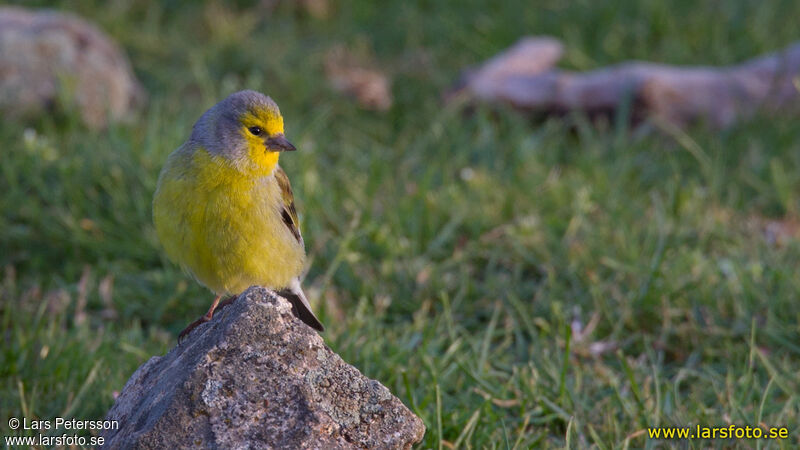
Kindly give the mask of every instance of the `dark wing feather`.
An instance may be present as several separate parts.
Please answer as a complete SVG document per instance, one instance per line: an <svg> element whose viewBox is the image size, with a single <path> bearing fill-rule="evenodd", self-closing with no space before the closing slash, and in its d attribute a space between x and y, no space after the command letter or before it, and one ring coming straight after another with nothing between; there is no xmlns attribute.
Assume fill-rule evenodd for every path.
<svg viewBox="0 0 800 450"><path fill-rule="evenodd" d="M295 278L292 282L292 285L278 292L282 296L288 300L292 305L292 313L303 322L312 328L323 333L325 329L321 322L312 311L309 303L299 283L299 280Z"/></svg>
<svg viewBox="0 0 800 450"><path fill-rule="evenodd" d="M281 214L283 222L284 222L301 245L304 244L299 225L299 221L296 210L291 187L289 179L287 175L279 165L275 171L275 177L280 189L283 202Z"/></svg>

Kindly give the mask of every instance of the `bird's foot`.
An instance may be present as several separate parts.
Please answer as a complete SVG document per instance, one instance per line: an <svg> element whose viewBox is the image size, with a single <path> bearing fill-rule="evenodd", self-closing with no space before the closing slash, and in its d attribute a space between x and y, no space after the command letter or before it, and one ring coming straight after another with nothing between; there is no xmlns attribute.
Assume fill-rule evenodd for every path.
<svg viewBox="0 0 800 450"><path fill-rule="evenodd" d="M188 325L179 335L178 340L179 345L183 340L192 330L198 326L211 320L211 316L207 315L203 315L198 319Z"/></svg>
<svg viewBox="0 0 800 450"><path fill-rule="evenodd" d="M218 311L229 305L235 301L238 297L238 295L234 295L219 303L217 307L216 311Z"/></svg>
<svg viewBox="0 0 800 450"><path fill-rule="evenodd" d="M234 295L221 302L217 306L218 297L207 314L201 317L187 326L179 335L178 340L179 345L185 337L196 327L211 320L214 312L222 309L226 306L232 303L236 300L238 296Z"/></svg>

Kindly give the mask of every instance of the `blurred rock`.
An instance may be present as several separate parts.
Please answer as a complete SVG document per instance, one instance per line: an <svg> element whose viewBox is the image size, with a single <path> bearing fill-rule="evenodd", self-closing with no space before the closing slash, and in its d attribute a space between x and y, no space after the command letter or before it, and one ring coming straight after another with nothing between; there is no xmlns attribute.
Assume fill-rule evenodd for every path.
<svg viewBox="0 0 800 450"><path fill-rule="evenodd" d="M389 77L384 73L376 69L368 68L366 64L359 62L356 57L341 47L336 47L327 54L325 62L325 69L327 77L334 89L354 97L361 107L371 110L384 111L389 109L393 103Z"/></svg>
<svg viewBox="0 0 800 450"><path fill-rule="evenodd" d="M627 62L582 73L560 70L553 68L563 53L562 45L555 39L544 37L527 37L474 70L470 70L447 96L448 100L462 96L486 102L507 103L521 109L539 113L558 115L578 110L589 115L612 115L630 105L630 116L633 121L656 117L672 125L683 126L700 121L721 129L760 110L796 114L799 110L800 91L797 80L800 75L800 42L780 51L736 65L724 67L695 66L683 67L637 61Z"/></svg>
<svg viewBox="0 0 800 450"><path fill-rule="evenodd" d="M293 316L289 302L266 289L253 287L228 306L216 312L213 320L196 328L176 347L163 357L153 357L133 374L108 414L108 420L119 420L119 429L106 431L106 448L325 448L408 448L422 439L425 429L420 419L413 414L379 382L368 379L330 350L316 332Z"/></svg>
<svg viewBox="0 0 800 450"><path fill-rule="evenodd" d="M15 7L0 7L0 110L3 114L17 117L44 113L58 101L65 100L77 108L86 124L94 129L105 126L109 118L114 121L122 119L145 99L145 94L132 72L127 58L114 42L94 26L82 19L65 13L44 10L36 11Z"/></svg>
<svg viewBox="0 0 800 450"><path fill-rule="evenodd" d="M308 13L312 17L320 20L329 18L331 14L331 0L299 0L299 2L304 11Z"/></svg>

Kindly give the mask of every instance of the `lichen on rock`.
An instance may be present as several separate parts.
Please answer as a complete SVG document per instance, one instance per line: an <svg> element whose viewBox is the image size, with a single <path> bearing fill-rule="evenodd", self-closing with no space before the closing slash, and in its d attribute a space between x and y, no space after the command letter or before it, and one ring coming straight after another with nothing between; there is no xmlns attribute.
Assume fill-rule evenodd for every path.
<svg viewBox="0 0 800 450"><path fill-rule="evenodd" d="M119 421L119 430L108 430L106 448L150 448L195 446L212 448L408 448L422 439L425 428L421 421L380 383L365 377L328 348L316 332L293 316L289 302L266 289L254 287L245 292L233 303L217 313L212 321L193 330L182 343L162 357L153 357L134 373L108 414L109 419Z"/></svg>

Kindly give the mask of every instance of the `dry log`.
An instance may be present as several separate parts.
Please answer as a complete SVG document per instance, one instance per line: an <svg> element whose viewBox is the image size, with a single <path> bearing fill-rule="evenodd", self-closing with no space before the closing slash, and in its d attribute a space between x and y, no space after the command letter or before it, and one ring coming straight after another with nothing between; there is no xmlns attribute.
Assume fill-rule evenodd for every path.
<svg viewBox="0 0 800 450"><path fill-rule="evenodd" d="M723 128L760 110L775 112L791 110L800 113L800 42L780 51L733 66L723 67L698 66L684 67L634 61L582 73L553 68L563 53L561 43L553 38L541 37L528 37L488 61L478 69L466 75L456 92L478 101L507 103L526 110L548 114L562 114L572 111L580 111L590 115L613 114L624 105L631 104L631 118L638 120L654 115L680 126L702 120L715 127Z"/></svg>

